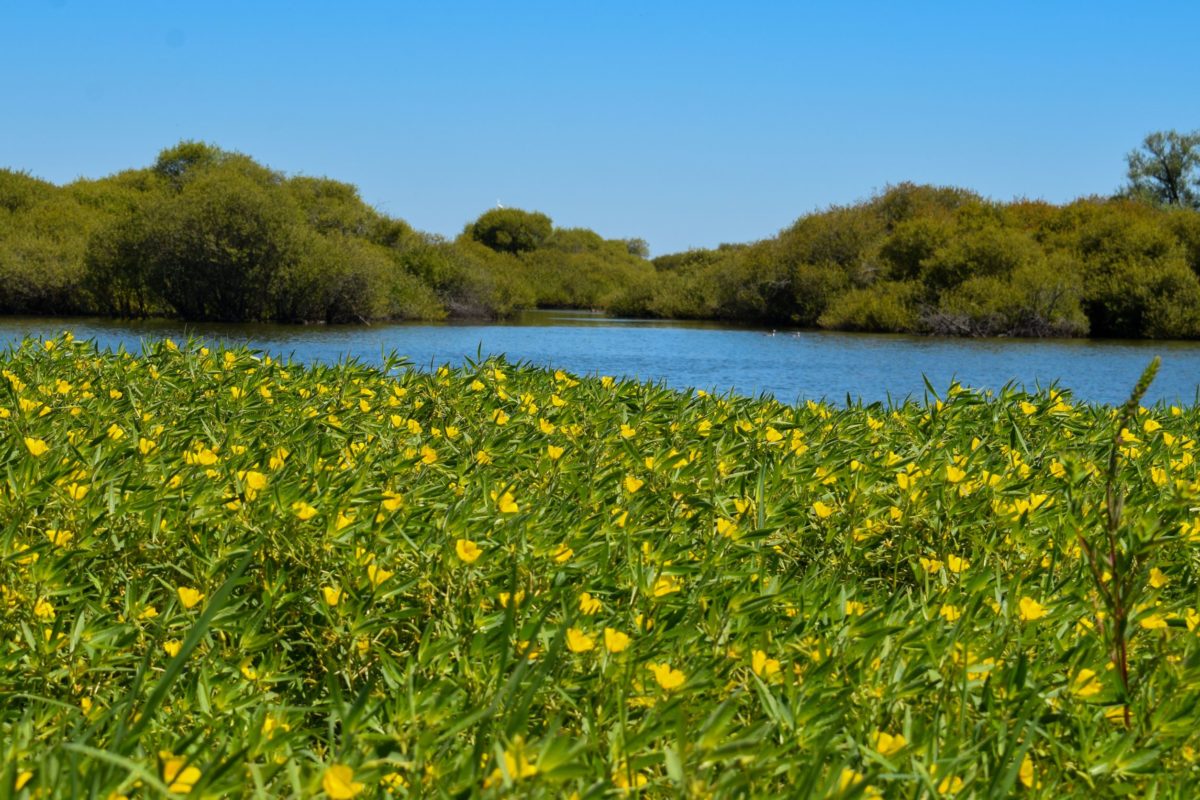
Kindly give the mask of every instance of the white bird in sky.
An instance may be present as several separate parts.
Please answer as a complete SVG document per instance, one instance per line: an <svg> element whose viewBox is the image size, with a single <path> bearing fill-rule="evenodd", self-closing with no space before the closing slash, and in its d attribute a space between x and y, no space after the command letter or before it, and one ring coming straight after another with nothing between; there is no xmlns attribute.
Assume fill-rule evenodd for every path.
<svg viewBox="0 0 1200 800"><path fill-rule="evenodd" d="M500 201L501 200L497 199L496 205L498 209L504 209L504 207Z"/></svg>

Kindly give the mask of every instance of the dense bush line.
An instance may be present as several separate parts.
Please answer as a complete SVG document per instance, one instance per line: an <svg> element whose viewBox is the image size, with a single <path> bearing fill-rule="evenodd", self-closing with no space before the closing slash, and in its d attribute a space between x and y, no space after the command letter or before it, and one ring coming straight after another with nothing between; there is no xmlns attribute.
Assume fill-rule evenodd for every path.
<svg viewBox="0 0 1200 800"><path fill-rule="evenodd" d="M971 335L1149 337L1195 337L1200 331L1200 213L1189 209L1165 209L1135 198L1083 199L1061 207L1035 200L996 204L964 190L902 184L863 203L805 216L773 238L747 245L730 245L655 258L656 275L629 290L613 307L621 313L673 317L719 318L832 329Z"/></svg>
<svg viewBox="0 0 1200 800"><path fill-rule="evenodd" d="M454 242L418 232L401 220L385 216L363 202L354 186L324 178L287 177L244 156L201 143L185 142L162 152L153 166L57 187L19 172L0 170L0 313L99 314L127 317L174 316L190 320L336 322L464 316L503 316L519 308L547 304L598 308L637 274L654 274L640 243L610 242L587 230L556 229L545 215L500 210L483 215ZM525 236L530 220L541 227Z"/></svg>
<svg viewBox="0 0 1200 800"><path fill-rule="evenodd" d="M338 322L454 316L501 317L528 306L592 308L623 315L720 319L809 328L967 335L1145 337L1190 338L1200 334L1200 211L1157 203L1145 191L1056 205L1038 201L993 202L962 189L900 184L864 202L806 215L769 240L661 256L650 262L644 240L608 240L587 229L557 229L547 215L514 209L488 210L452 241L423 233L366 205L353 186L324 178L287 177L248 158L200 143L185 142L161 153L154 166L57 187L22 173L0 170L0 313L102 314L120 316L174 316L195 320Z"/></svg>

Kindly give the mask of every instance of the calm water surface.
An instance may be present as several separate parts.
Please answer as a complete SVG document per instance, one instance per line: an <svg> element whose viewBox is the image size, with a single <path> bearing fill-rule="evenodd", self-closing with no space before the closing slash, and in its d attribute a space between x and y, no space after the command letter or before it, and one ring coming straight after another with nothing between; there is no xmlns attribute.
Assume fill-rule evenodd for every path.
<svg viewBox="0 0 1200 800"><path fill-rule="evenodd" d="M502 324L406 324L346 327L255 325L187 325L176 322L122 322L94 319L0 318L0 344L12 343L26 336L51 336L70 329L78 338L95 339L101 347L137 350L143 341L166 337L181 340L192 334L209 340L241 343L306 362L333 362L348 357L375 364L391 350L423 368L494 354L586 375L601 374L661 381L674 388L697 388L748 395L770 394L785 402L810 399L884 401L925 395L924 375L940 393L955 379L971 387L997 389L1011 382L1031 389L1055 383L1071 390L1079 400L1121 403L1151 357L1159 354L1164 362L1149 399L1195 403L1200 379L1200 343L1063 340L975 340L883 335L750 330L716 324L611 319L581 312L534 311Z"/></svg>

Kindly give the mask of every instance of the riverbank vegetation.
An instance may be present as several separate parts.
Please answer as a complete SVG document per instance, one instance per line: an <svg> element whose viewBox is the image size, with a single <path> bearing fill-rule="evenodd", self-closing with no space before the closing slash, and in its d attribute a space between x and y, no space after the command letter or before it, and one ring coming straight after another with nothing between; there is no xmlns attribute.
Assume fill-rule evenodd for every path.
<svg viewBox="0 0 1200 800"><path fill-rule="evenodd" d="M253 353L158 342L139 355L103 352L68 338L26 342L0 356L0 605L0 782L17 796L453 796L598 797L638 791L643 796L967 797L1190 797L1200 766L1200 637L1196 439L1200 408L1088 407L1063 392L981 394L956 386L921 403L840 407L675 392L652 384L585 378L493 361L420 373L398 363L300 367Z"/></svg>
<svg viewBox="0 0 1200 800"><path fill-rule="evenodd" d="M245 156L189 141L162 152L153 166L58 187L12 170L0 171L0 313L169 316L192 320L334 322L503 316L527 307L593 308L624 315L731 320L773 326L964 335L1144 337L1190 338L1200 335L1200 220L1191 179L1199 138L1156 134L1129 157L1131 183L1118 197L1082 199L1062 206L1036 201L993 202L963 189L900 184L858 204L809 213L771 239L648 258L648 247L639 239L605 239L591 230L556 228L546 214L495 208L467 225L453 241L421 232L366 205L353 186L324 178L282 175Z"/></svg>

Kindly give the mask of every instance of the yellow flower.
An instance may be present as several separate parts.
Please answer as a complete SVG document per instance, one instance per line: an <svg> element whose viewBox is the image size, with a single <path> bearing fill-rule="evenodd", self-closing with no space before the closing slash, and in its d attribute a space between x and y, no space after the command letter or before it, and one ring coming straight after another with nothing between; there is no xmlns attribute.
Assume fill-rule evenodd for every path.
<svg viewBox="0 0 1200 800"><path fill-rule="evenodd" d="M970 567L970 562L966 559L953 554L947 555L946 565L951 572L957 574L962 572Z"/></svg>
<svg viewBox="0 0 1200 800"><path fill-rule="evenodd" d="M1048 613L1047 609L1034 599L1026 596L1021 598L1019 602L1019 616L1022 621L1033 621L1045 617Z"/></svg>
<svg viewBox="0 0 1200 800"><path fill-rule="evenodd" d="M354 770L349 766L335 763L326 769L322 778L322 787L326 794L334 800L348 800L356 796L365 788L363 783L354 781Z"/></svg>
<svg viewBox="0 0 1200 800"><path fill-rule="evenodd" d="M811 505L814 511L820 519L826 519L834 513L834 509L821 501L816 501Z"/></svg>
<svg viewBox="0 0 1200 800"><path fill-rule="evenodd" d="M428 465L435 463L438 459L438 455L436 451L427 445L423 445L421 449L421 462Z"/></svg>
<svg viewBox="0 0 1200 800"><path fill-rule="evenodd" d="M673 576L668 575L658 578L653 588L652 593L654 597L661 597L681 590L682 586L681 582Z"/></svg>
<svg viewBox="0 0 1200 800"><path fill-rule="evenodd" d="M395 572L386 570L374 564L370 564L367 568L367 572L369 581L373 587L377 587L382 583L389 579Z"/></svg>
<svg viewBox="0 0 1200 800"><path fill-rule="evenodd" d="M292 504L291 509L301 521L306 521L316 516L318 512L316 508L309 504L303 501L297 501Z"/></svg>
<svg viewBox="0 0 1200 800"><path fill-rule="evenodd" d="M594 649L595 644L593 639L585 634L581 630L574 628L569 628L566 634L566 641L568 649L572 652L577 653L586 652Z"/></svg>
<svg viewBox="0 0 1200 800"><path fill-rule="evenodd" d="M329 606L334 607L339 604L342 594L341 587L326 586L322 588L323 599Z"/></svg>
<svg viewBox="0 0 1200 800"><path fill-rule="evenodd" d="M660 664L650 663L646 666L653 674L660 687L667 691L671 691L680 687L685 683L686 677L682 671L676 669L672 669L669 664L665 663Z"/></svg>
<svg viewBox="0 0 1200 800"><path fill-rule="evenodd" d="M39 619L48 621L55 619L56 614L53 604L48 600L44 598L40 598L35 604L34 609L34 615Z"/></svg>
<svg viewBox="0 0 1200 800"><path fill-rule="evenodd" d="M496 502L499 512L505 514L511 514L516 513L521 509L515 501L514 497L511 492L506 491L499 495L495 492L491 492L491 497Z"/></svg>
<svg viewBox="0 0 1200 800"><path fill-rule="evenodd" d="M559 446L549 445L547 448L547 455L552 460L558 460L564 454L564 448Z"/></svg>
<svg viewBox="0 0 1200 800"><path fill-rule="evenodd" d="M19 792L33 777L33 771L25 770L17 774L14 786L14 790Z"/></svg>
<svg viewBox="0 0 1200 800"><path fill-rule="evenodd" d="M180 651L183 643L177 639L172 639L164 642L163 647L164 651L171 657L174 658Z"/></svg>
<svg viewBox="0 0 1200 800"><path fill-rule="evenodd" d="M844 612L846 616L855 616L863 614L866 610L866 606L861 602L853 600L845 600Z"/></svg>
<svg viewBox="0 0 1200 800"><path fill-rule="evenodd" d="M573 549L565 544L560 544L553 552L551 555L552 559L557 563L564 563L570 559L574 553Z"/></svg>
<svg viewBox="0 0 1200 800"><path fill-rule="evenodd" d="M886 757L891 755L903 749L907 744L905 737L901 734L897 734L893 735L883 731L876 731L873 736L873 747L877 752Z"/></svg>
<svg viewBox="0 0 1200 800"><path fill-rule="evenodd" d="M1041 782L1036 780L1034 765L1033 761L1028 753L1023 758L1018 773L1018 777L1022 785L1029 789L1041 788Z"/></svg>
<svg viewBox="0 0 1200 800"><path fill-rule="evenodd" d="M1090 698L1100 693L1103 689L1103 685L1097 676L1096 672L1087 668L1082 668L1076 674L1071 682L1071 692L1076 696L1082 698Z"/></svg>
<svg viewBox="0 0 1200 800"><path fill-rule="evenodd" d="M627 634L607 626L604 631L604 639L605 647L609 653L619 653L625 650L628 646L630 642L630 638Z"/></svg>
<svg viewBox="0 0 1200 800"><path fill-rule="evenodd" d="M1169 627L1169 622L1160 614L1156 613L1152 613L1139 619L1139 625L1145 629L1164 629Z"/></svg>
<svg viewBox="0 0 1200 800"><path fill-rule="evenodd" d="M636 429L623 422L620 427L620 437L626 439L630 439L636 435Z"/></svg>
<svg viewBox="0 0 1200 800"><path fill-rule="evenodd" d="M471 540L463 539L458 539L455 546L456 552L459 558L464 562L468 564L472 564L481 556L483 551Z"/></svg>
<svg viewBox="0 0 1200 800"><path fill-rule="evenodd" d="M514 594L507 592L500 592L498 596L501 606L507 608L511 604L515 607L520 605L523 601L525 597L525 591L519 590Z"/></svg>
<svg viewBox="0 0 1200 800"><path fill-rule="evenodd" d="M71 499L78 501L83 499L89 491L89 486L73 482L66 486L66 492Z"/></svg>
<svg viewBox="0 0 1200 800"><path fill-rule="evenodd" d="M961 611L957 606L950 604L943 604L938 613L948 622L952 623L958 620L961 616Z"/></svg>
<svg viewBox="0 0 1200 800"><path fill-rule="evenodd" d="M538 773L538 767L527 760L522 743L518 737L514 744L515 753L508 750L503 751L503 770L499 767L495 768L483 782L483 789L490 789L503 783L505 774L514 781L533 776Z"/></svg>
<svg viewBox="0 0 1200 800"><path fill-rule="evenodd" d="M954 776L948 776L939 783L937 789L938 793L944 795L953 795L958 793L962 790L964 783L960 777Z"/></svg>
<svg viewBox="0 0 1200 800"><path fill-rule="evenodd" d="M185 586L177 587L177 593L180 601L185 609L191 609L196 605L204 598L204 594L193 588Z"/></svg>
<svg viewBox="0 0 1200 800"><path fill-rule="evenodd" d="M629 769L627 765L622 764L614 768L612 778L613 783L616 788L626 791L643 787L648 783L648 777L644 774L639 772L630 774Z"/></svg>
<svg viewBox="0 0 1200 800"><path fill-rule="evenodd" d="M168 792L180 794L189 794L201 777L201 771L196 767L189 764L186 758L175 756L165 751L159 754L163 761L162 769L163 783L167 784Z"/></svg>
<svg viewBox="0 0 1200 800"><path fill-rule="evenodd" d="M951 483L958 483L964 479L966 475L965 470L959 468L949 464L946 468L946 474L947 480Z"/></svg>
<svg viewBox="0 0 1200 800"><path fill-rule="evenodd" d="M1158 568L1154 567L1150 571L1149 583L1152 588L1158 589L1166 586L1169 581L1168 577Z"/></svg>
<svg viewBox="0 0 1200 800"><path fill-rule="evenodd" d="M253 469L240 474L247 488L255 492L265 490L268 484L268 480L266 475Z"/></svg>
<svg viewBox="0 0 1200 800"><path fill-rule="evenodd" d="M866 781L866 776L856 770L848 769L844 769L838 777L838 788L839 792L846 792L847 789L851 789ZM870 787L868 787L868 796L870 796Z"/></svg>
<svg viewBox="0 0 1200 800"><path fill-rule="evenodd" d="M214 464L218 461L218 457L214 451L202 445L198 445L193 450L185 451L184 456L185 463L191 465L210 466Z"/></svg>
<svg viewBox="0 0 1200 800"><path fill-rule="evenodd" d="M718 534L732 539L737 533L737 524L729 519L719 518L716 521L716 530Z"/></svg>
<svg viewBox="0 0 1200 800"><path fill-rule="evenodd" d="M754 673L760 677L769 678L773 677L781 672L781 664L779 660L768 657L765 651L761 650L752 651L751 666Z"/></svg>
<svg viewBox="0 0 1200 800"><path fill-rule="evenodd" d="M138 446L139 453L143 455L147 455L157 447L157 442L140 436Z"/></svg>
<svg viewBox="0 0 1200 800"><path fill-rule="evenodd" d="M403 504L403 498L400 494L389 491L385 491L382 503L383 508L390 512L396 512Z"/></svg>
<svg viewBox="0 0 1200 800"><path fill-rule="evenodd" d="M502 409L496 409L492 417L495 423L499 426L505 425L509 419L509 415Z"/></svg>
<svg viewBox="0 0 1200 800"><path fill-rule="evenodd" d="M45 533L51 544L57 547L67 547L73 539L73 533L68 530L47 529Z"/></svg>
<svg viewBox="0 0 1200 800"><path fill-rule="evenodd" d="M278 447L270 457L268 465L269 469L273 471L283 467L290 453L286 448Z"/></svg>
<svg viewBox="0 0 1200 800"><path fill-rule="evenodd" d="M644 481L632 475L626 475L623 481L624 487L628 493L632 494L637 492L644 485Z"/></svg>
<svg viewBox="0 0 1200 800"><path fill-rule="evenodd" d="M597 613L602 609L602 605L601 601L591 595L587 591L580 594L579 603L581 613L588 615L593 615Z"/></svg>
<svg viewBox="0 0 1200 800"><path fill-rule="evenodd" d="M782 433L773 427L768 426L765 432L765 438L768 443L775 443L780 441L784 438Z"/></svg>
<svg viewBox="0 0 1200 800"><path fill-rule="evenodd" d="M39 457L46 453L50 448L44 440L37 438L25 437L24 442L29 452L35 457Z"/></svg>
<svg viewBox="0 0 1200 800"><path fill-rule="evenodd" d="M1188 607L1185 611L1185 622L1186 626L1189 631L1195 631L1200 625L1200 612L1193 608Z"/></svg>

